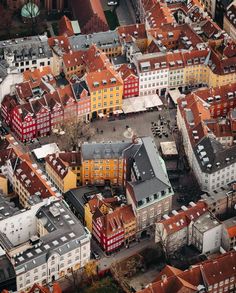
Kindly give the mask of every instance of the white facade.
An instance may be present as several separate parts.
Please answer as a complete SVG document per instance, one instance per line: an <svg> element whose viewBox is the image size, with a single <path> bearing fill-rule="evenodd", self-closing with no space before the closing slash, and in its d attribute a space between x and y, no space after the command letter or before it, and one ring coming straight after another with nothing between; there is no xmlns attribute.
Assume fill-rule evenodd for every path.
<svg viewBox="0 0 236 293"><path fill-rule="evenodd" d="M193 227L192 244L202 253L212 253L218 251L221 245L222 224L215 219L211 217L210 213L206 213L206 214L201 216L193 225Z"/></svg>
<svg viewBox="0 0 236 293"><path fill-rule="evenodd" d="M39 208L45 204L43 201L33 206L28 210L23 209L18 213L10 217L6 217L5 219L0 220L0 232L2 232L10 241L14 246L19 245L24 242L28 240L31 236L36 235L37 230L36 229L37 225L36 224L36 218L35 216Z"/></svg>
<svg viewBox="0 0 236 293"><path fill-rule="evenodd" d="M36 282L40 284L46 284L58 279L68 274L70 274L72 269L77 270L83 267L89 261L90 257L90 242L86 242L85 244L78 244L77 248L63 255L59 255L58 253L54 252L48 257L47 262L40 265L31 270L16 270L16 274L17 292L24 290L33 286Z"/></svg>
<svg viewBox="0 0 236 293"><path fill-rule="evenodd" d="M12 92L12 88L14 84L21 83L23 81L23 77L21 73L11 72L9 72L7 76L0 82L0 103L2 103L2 101L5 95L10 94Z"/></svg>
<svg viewBox="0 0 236 293"><path fill-rule="evenodd" d="M168 68L164 68L166 69L162 69L144 72L139 72L139 92L140 96L143 96L152 94L156 94L160 95L160 90L163 89L168 88L169 72Z"/></svg>

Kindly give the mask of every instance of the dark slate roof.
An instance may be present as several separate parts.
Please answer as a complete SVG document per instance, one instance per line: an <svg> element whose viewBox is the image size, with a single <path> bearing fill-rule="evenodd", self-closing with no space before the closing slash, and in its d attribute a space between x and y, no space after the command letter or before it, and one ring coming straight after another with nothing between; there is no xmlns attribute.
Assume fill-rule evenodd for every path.
<svg viewBox="0 0 236 293"><path fill-rule="evenodd" d="M149 180L153 178L157 178L161 181L167 186L170 186L169 180L167 174L164 172L163 167L161 164L160 157L156 146L155 143L151 137L143 137L142 140L143 144L141 145L139 149L134 156L134 161L139 172L141 181L142 180Z"/></svg>
<svg viewBox="0 0 236 293"><path fill-rule="evenodd" d="M106 143L88 143L90 144L85 143L82 145L81 150L83 160L98 159L107 159L118 158L122 156L123 151L127 148L133 144L130 142L114 142L110 143L108 142Z"/></svg>
<svg viewBox="0 0 236 293"><path fill-rule="evenodd" d="M68 204L73 206L76 211L83 217L84 217L84 206L87 202L88 201L86 198L87 196L92 195L99 193L98 189L95 187L90 187L84 186L86 187L81 187L73 189L69 191L64 195L65 199L68 203Z"/></svg>
<svg viewBox="0 0 236 293"><path fill-rule="evenodd" d="M46 262L49 257L54 253L61 255L65 254L79 246L81 240L89 241L90 237L85 229L81 223L67 207L64 202L56 201L41 207L37 212L36 217L41 220L45 228L49 233L40 238L38 246L31 245L33 246L27 250L20 255L15 257L15 265L17 271L19 269L30 270Z"/></svg>
<svg viewBox="0 0 236 293"><path fill-rule="evenodd" d="M83 80L84 81L76 82L73 84L72 83L73 90L77 99L80 99L80 96L84 89L85 90L88 92L88 96L89 94L89 90L87 86L87 83Z"/></svg>
<svg viewBox="0 0 236 293"><path fill-rule="evenodd" d="M224 148L222 144L215 139L211 137L204 137L194 148L194 152L197 159L200 167L202 171L208 173L212 173L226 167L226 166L236 162L236 145L233 146L228 148Z"/></svg>
<svg viewBox="0 0 236 293"><path fill-rule="evenodd" d="M1 291L6 288L10 290L10 288L8 287L6 287L9 283L11 279L15 279L15 274L14 269L11 263L6 256L7 255L3 255L1 256L0 257L0 291Z"/></svg>
<svg viewBox="0 0 236 293"><path fill-rule="evenodd" d="M144 199L150 195L164 191L171 186L169 185L167 185L157 178L153 178L148 180L142 181L129 182L129 184L132 188L134 192L135 198L137 202L143 199Z"/></svg>

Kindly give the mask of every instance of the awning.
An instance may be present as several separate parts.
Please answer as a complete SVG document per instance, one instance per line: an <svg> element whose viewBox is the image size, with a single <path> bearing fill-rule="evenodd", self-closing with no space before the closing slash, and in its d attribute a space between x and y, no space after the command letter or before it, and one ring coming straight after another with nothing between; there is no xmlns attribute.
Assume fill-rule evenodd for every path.
<svg viewBox="0 0 236 293"><path fill-rule="evenodd" d="M175 90L170 90L169 93L170 96L175 105L177 105L177 101L179 97L180 98L182 95L178 89L173 89Z"/></svg>
<svg viewBox="0 0 236 293"><path fill-rule="evenodd" d="M117 115L122 114L124 112L121 110L116 110L112 112L114 113L112 114Z"/></svg>
<svg viewBox="0 0 236 293"><path fill-rule="evenodd" d="M99 118L103 118L104 116L104 114L102 113L98 113Z"/></svg>
<svg viewBox="0 0 236 293"><path fill-rule="evenodd" d="M158 95L149 95L147 96L142 96L125 99L123 101L123 105L122 107L125 114L129 113L142 112L154 107L162 106L163 104Z"/></svg>

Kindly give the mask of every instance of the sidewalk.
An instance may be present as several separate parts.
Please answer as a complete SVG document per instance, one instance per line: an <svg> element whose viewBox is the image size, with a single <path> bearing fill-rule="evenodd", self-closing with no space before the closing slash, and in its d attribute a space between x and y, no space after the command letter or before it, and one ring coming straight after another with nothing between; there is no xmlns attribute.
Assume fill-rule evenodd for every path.
<svg viewBox="0 0 236 293"><path fill-rule="evenodd" d="M155 244L153 238L141 240L140 242L136 242L133 244L128 248L122 248L119 252L115 253L112 255L111 256L102 258L98 263L98 266L100 271L104 270L109 269L112 264L118 261L122 261L122 260L131 256L137 253L147 247L153 246Z"/></svg>

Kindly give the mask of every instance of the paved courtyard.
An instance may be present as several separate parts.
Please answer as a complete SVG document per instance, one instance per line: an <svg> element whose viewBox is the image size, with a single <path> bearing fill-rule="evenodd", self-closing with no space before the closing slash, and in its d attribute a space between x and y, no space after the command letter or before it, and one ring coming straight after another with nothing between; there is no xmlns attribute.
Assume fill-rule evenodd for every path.
<svg viewBox="0 0 236 293"><path fill-rule="evenodd" d="M176 111L174 110L166 111L168 110L162 110L160 111L156 111L136 114L132 114L132 115L123 120L116 119L115 121L109 121L106 119L97 120L91 124L95 129L95 136L93 136L92 140L97 142L104 141L108 141L127 140L129 137L129 133L127 133L127 127L129 127L131 131L130 134L136 134L138 137L149 136L154 137L151 128L151 123L154 122L158 123L160 116L164 117L164 122L170 119L170 126L174 128L175 122L175 117ZM162 138L156 137L154 139L158 147L161 141L170 141L174 139L171 132L166 125L162 125L167 133L168 133L168 137L162 136ZM131 139L132 135L130 135Z"/></svg>

